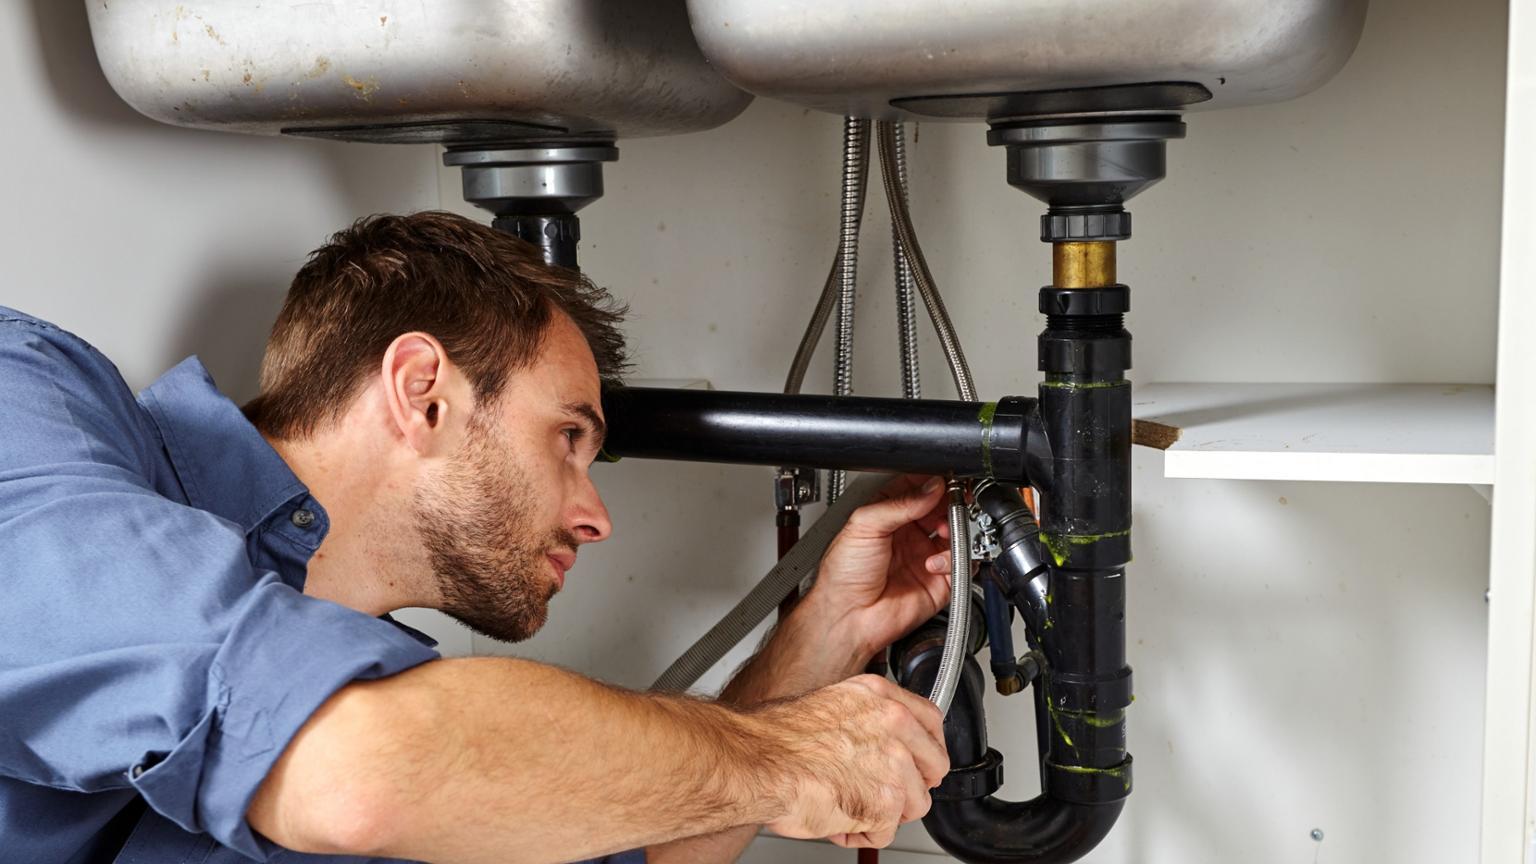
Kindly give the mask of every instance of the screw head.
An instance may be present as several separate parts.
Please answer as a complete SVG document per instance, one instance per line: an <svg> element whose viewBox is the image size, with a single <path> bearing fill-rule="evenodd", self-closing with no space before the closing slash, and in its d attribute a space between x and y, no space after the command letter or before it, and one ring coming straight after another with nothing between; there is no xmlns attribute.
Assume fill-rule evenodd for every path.
<svg viewBox="0 0 1536 864"><path fill-rule="evenodd" d="M1324 839L1324 832L1319 828L1315 828L1310 831L1310 838L1315 841L1320 842Z"/></svg>

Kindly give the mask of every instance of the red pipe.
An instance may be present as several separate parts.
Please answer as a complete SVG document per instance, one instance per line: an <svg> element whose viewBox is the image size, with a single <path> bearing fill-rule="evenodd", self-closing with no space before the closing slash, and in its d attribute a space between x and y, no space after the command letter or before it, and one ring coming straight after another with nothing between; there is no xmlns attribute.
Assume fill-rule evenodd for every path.
<svg viewBox="0 0 1536 864"><path fill-rule="evenodd" d="M778 559L782 559L799 540L799 530L801 523L799 509L780 509L776 515ZM782 599L779 605L778 617L781 622L797 604L799 597L799 589L797 585Z"/></svg>

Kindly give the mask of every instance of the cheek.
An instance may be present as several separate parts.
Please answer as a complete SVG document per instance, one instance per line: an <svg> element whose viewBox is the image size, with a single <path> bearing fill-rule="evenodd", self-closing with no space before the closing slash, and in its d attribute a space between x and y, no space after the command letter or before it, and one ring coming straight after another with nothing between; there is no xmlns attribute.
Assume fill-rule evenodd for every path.
<svg viewBox="0 0 1536 864"><path fill-rule="evenodd" d="M539 460L538 464L525 466L524 482L520 491L526 498L524 505L526 509L537 521L538 525L550 525L559 522L570 493L572 471L569 460L563 454L557 458L547 458Z"/></svg>

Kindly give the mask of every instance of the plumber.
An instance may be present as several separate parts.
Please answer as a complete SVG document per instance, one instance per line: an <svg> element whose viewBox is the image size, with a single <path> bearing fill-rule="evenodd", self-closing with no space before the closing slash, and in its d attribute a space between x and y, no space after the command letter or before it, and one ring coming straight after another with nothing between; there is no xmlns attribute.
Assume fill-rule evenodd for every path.
<svg viewBox="0 0 1536 864"><path fill-rule="evenodd" d="M316 250L295 277L262 359L260 396L242 408L223 397L196 358L184 361L135 398L110 361L69 332L0 307L0 845L8 862L206 862L404 859L439 862L732 861L760 829L860 847L887 845L898 825L921 817L948 766L937 709L881 677L858 674L879 650L940 610L949 593L940 483L904 477L854 515L823 558L815 586L715 700L628 691L541 663L506 657L441 659L428 639L389 618L400 607L438 608L485 636L514 643L538 632L583 546L609 537L611 522L588 474L605 435L599 389L624 369L619 305L574 271L547 266L523 241L458 216L427 213L366 218Z"/></svg>

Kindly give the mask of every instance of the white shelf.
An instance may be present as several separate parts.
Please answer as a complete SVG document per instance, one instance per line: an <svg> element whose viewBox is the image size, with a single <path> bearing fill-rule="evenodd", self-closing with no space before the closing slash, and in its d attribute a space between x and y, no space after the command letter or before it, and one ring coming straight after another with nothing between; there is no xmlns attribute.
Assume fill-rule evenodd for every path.
<svg viewBox="0 0 1536 864"><path fill-rule="evenodd" d="M1493 484L1494 394L1491 386L1416 384L1169 384L1145 385L1134 390L1134 417L1180 428L1180 438L1165 451L1164 475L1171 478L1290 480L1353 482L1438 483L1484 485Z"/></svg>

